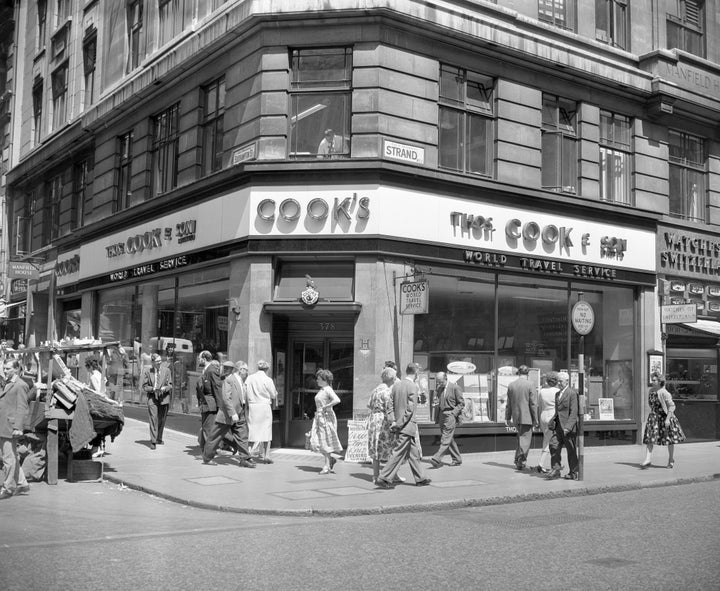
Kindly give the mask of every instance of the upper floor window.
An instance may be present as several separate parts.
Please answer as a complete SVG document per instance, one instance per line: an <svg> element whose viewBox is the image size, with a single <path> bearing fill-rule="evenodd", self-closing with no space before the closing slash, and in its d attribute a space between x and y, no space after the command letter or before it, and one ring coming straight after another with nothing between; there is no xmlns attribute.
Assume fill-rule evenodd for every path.
<svg viewBox="0 0 720 591"><path fill-rule="evenodd" d="M131 206L132 189L131 188L133 151L132 150L133 138L133 132L129 131L118 138L118 150L119 154L117 192L115 202L114 211L122 210Z"/></svg>
<svg viewBox="0 0 720 591"><path fill-rule="evenodd" d="M97 44L97 34L93 28L93 32L87 36L83 43L83 58L84 80L84 103L86 108L93 104L95 97L95 80L96 66Z"/></svg>
<svg viewBox="0 0 720 591"><path fill-rule="evenodd" d="M52 73L52 86L53 112L52 117L53 123L52 127L53 131L58 129L64 125L67 119L67 96L68 74L68 65L66 62Z"/></svg>
<svg viewBox="0 0 720 591"><path fill-rule="evenodd" d="M69 19L72 14L72 0L57 0L57 4L56 19L55 26L56 28L62 25Z"/></svg>
<svg viewBox="0 0 720 591"><path fill-rule="evenodd" d="M631 204L630 178L631 170L631 123L628 117L601 110L600 117L600 195L603 200L629 205Z"/></svg>
<svg viewBox="0 0 720 591"><path fill-rule="evenodd" d="M701 57L705 57L705 51L703 38L704 34L704 0L675 0L675 12L667 15L667 47L680 49Z"/></svg>
<svg viewBox="0 0 720 591"><path fill-rule="evenodd" d="M179 139L178 132L179 106L176 104L153 118L153 158L152 171L153 179L152 192L154 196L167 192L176 187L178 171L178 149Z"/></svg>
<svg viewBox="0 0 720 591"><path fill-rule="evenodd" d="M577 106L575 102L550 95L543 94L542 121L542 188L559 192L576 193L576 189L578 174L577 161L578 157L577 148Z"/></svg>
<svg viewBox="0 0 720 591"><path fill-rule="evenodd" d="M41 223L43 236L42 243L43 246L48 244L60 235L60 216L62 196L62 175L58 174L50 179L46 184L46 195L45 212Z"/></svg>
<svg viewBox="0 0 720 591"><path fill-rule="evenodd" d="M349 156L350 147L351 93L352 67L352 49L342 48L303 49L291 50L291 91L290 102L291 106L289 135L290 155L294 157L320 157L327 158Z"/></svg>
<svg viewBox="0 0 720 591"><path fill-rule="evenodd" d="M40 51L45 47L46 28L47 18L47 0L38 0L37 4L38 28L37 50Z"/></svg>
<svg viewBox="0 0 720 591"><path fill-rule="evenodd" d="M141 59L140 55L141 49L141 37L143 22L143 4L142 0L128 0L127 8L128 14L127 18L129 55L128 65L130 72L139 66Z"/></svg>
<svg viewBox="0 0 720 591"><path fill-rule="evenodd" d="M545 22L564 29L574 31L576 26L576 19L575 0L538 0L538 17L540 21Z"/></svg>
<svg viewBox="0 0 720 591"><path fill-rule="evenodd" d="M202 174L206 175L222 168L223 144L223 128L225 108L225 79L223 77L214 81L203 88L203 112L202 135Z"/></svg>
<svg viewBox="0 0 720 591"><path fill-rule="evenodd" d="M33 86L32 96L33 106L33 146L37 146L40 144L42 136L42 122L43 100L43 79L38 79Z"/></svg>
<svg viewBox="0 0 720 591"><path fill-rule="evenodd" d="M73 230L82 226L84 217L84 212L85 204L91 196L92 178L93 165L91 156L76 163L74 168L73 189L73 195L71 205L71 229Z"/></svg>
<svg viewBox="0 0 720 591"><path fill-rule="evenodd" d="M596 39L603 42L622 49L627 49L627 0L596 0L595 4L596 14L595 29L596 27Z"/></svg>
<svg viewBox="0 0 720 591"><path fill-rule="evenodd" d="M492 176L494 107L494 86L492 78L447 65L441 65L440 71L439 112L439 166L454 170L488 176Z"/></svg>
<svg viewBox="0 0 720 591"><path fill-rule="evenodd" d="M159 45L161 46L169 41L177 35L183 30L184 23L183 19L184 15L184 8L185 0L159 0Z"/></svg>
<svg viewBox="0 0 720 591"><path fill-rule="evenodd" d="M670 214L686 219L702 222L706 221L707 200L706 191L706 168L705 143L702 138L678 131L669 130L669 180Z"/></svg>

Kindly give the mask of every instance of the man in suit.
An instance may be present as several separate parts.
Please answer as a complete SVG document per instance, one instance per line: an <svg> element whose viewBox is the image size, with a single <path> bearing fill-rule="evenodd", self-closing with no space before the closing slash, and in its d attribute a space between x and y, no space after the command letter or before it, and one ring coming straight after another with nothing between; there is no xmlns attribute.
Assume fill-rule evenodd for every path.
<svg viewBox="0 0 720 591"><path fill-rule="evenodd" d="M377 481L377 486L381 488L391 488L400 465L407 459L414 477L416 486L424 486L430 484L431 480L426 477L420 462L421 458L416 439L418 431L415 417L418 388L415 382L417 377L417 366L412 362L407 368L405 378L395 383L392 388L394 410L391 418L391 430L397 433L397 442Z"/></svg>
<svg viewBox="0 0 720 591"><path fill-rule="evenodd" d="M448 383L447 375L443 372L437 372L436 379L438 401L436 423L440 425L441 439L439 448L434 456L430 460L433 467L438 468L442 467L441 459L444 454L450 452L453 467L461 465L462 459L457 444L454 439L454 433L465 404L462 391L458 385L452 382Z"/></svg>
<svg viewBox="0 0 720 591"><path fill-rule="evenodd" d="M232 437L232 447L240 454L239 463L241 467L255 468L255 463L252 459L248 446L248 430L245 410L247 397L244 381L248 374L248 368L246 362L240 361L234 364L230 361L225 361L222 366L222 391L221 404L215 417L213 426L208 439L203 450L203 464L210 465L217 464L213 460L218 447L229 432Z"/></svg>
<svg viewBox="0 0 720 591"><path fill-rule="evenodd" d="M547 426L551 429L551 436L549 444L551 456L552 470L547 474L547 479L560 479L562 446L566 447L569 468L569 472L564 478L570 480L578 480L578 460L576 446L576 441L578 418L578 398L577 391L569 386L569 376L567 372L558 372L558 384L559 390L556 394L555 414Z"/></svg>
<svg viewBox="0 0 720 591"><path fill-rule="evenodd" d="M507 394L507 400L505 418L506 426L511 420L517 431L517 444L514 462L517 470L524 471L532 439L532 427L538 425L537 400L535 388L528 378L529 368L525 365L521 365L518 369L518 379L509 384Z"/></svg>
<svg viewBox="0 0 720 591"><path fill-rule="evenodd" d="M20 378L20 364L16 359L8 358L3 363L3 372L5 379L5 383L0 394L0 451L3 463L2 474L2 487L0 487L0 499L5 499L14 495L28 492L30 488L20 463L17 450L18 439L23 435L23 429L28 412L28 394L29 388L26 382Z"/></svg>
<svg viewBox="0 0 720 591"><path fill-rule="evenodd" d="M222 394L222 387L220 367L218 361L213 359L212 355L209 351L205 350L200 353L200 361L203 365L202 374L198 380L196 386L196 394L201 414L201 429L199 437L199 444L202 452L210 435L218 408L218 402L221 398Z"/></svg>
<svg viewBox="0 0 720 591"><path fill-rule="evenodd" d="M172 381L169 368L165 364L161 365L161 356L156 353L151 355L151 365L144 370L141 383L143 392L147 394L147 402L149 419L150 439L150 448L154 450L157 444L164 444L162 437L169 407L172 390Z"/></svg>

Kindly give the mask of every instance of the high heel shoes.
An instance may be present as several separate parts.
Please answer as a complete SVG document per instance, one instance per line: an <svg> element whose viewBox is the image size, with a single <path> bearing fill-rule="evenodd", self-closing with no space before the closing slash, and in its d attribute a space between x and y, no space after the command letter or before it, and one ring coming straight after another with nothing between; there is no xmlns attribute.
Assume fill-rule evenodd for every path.
<svg viewBox="0 0 720 591"><path fill-rule="evenodd" d="M674 468L674 460L668 462L667 468L670 469Z"/></svg>
<svg viewBox="0 0 720 591"><path fill-rule="evenodd" d="M335 473L334 472L334 467L337 461L334 457L330 457L329 464L329 472Z"/></svg>

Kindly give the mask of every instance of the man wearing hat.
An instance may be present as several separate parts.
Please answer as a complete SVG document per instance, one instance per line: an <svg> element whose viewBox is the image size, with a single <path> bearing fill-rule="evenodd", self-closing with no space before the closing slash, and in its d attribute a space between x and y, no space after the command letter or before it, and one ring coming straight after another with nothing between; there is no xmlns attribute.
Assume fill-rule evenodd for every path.
<svg viewBox="0 0 720 591"><path fill-rule="evenodd" d="M222 393L219 408L212 429L203 449L203 464L210 465L216 465L213 459L218 447L228 433L232 436L232 447L238 452L240 467L255 468L255 464L251 457L248 447L248 431L245 413L246 395L244 381L248 373L247 365L242 360L234 364L230 360L222 363Z"/></svg>
<svg viewBox="0 0 720 591"><path fill-rule="evenodd" d="M249 439L253 444L252 450L263 463L270 464L274 463L269 457L272 435L272 402L277 399L278 394L273 381L267 374L270 366L266 360L260 360L257 364L258 370L247 378L245 383L247 391Z"/></svg>
<svg viewBox="0 0 720 591"><path fill-rule="evenodd" d="M161 365L161 356L155 352L150 359L151 365L143 371L142 390L147 396L150 436L150 448L154 450L157 444L164 444L162 437L169 407L172 390L172 381L169 369L166 365Z"/></svg>

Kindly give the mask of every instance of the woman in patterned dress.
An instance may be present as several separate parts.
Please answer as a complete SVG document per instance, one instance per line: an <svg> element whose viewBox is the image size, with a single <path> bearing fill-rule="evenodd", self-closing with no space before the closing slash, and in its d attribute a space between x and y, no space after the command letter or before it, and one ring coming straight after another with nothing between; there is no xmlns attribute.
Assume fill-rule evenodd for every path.
<svg viewBox="0 0 720 591"><path fill-rule="evenodd" d="M385 367L381 374L381 382L372 392L367 406L370 410L368 421L368 454L372 460L373 468L373 484L379 476L381 462L386 462L395 444L395 437L390 428L391 422L389 418L393 412L393 400L391 388L396 378L396 370L391 367Z"/></svg>
<svg viewBox="0 0 720 591"><path fill-rule="evenodd" d="M649 391L649 398L650 412L647 419L643 440L646 445L646 457L640 468L647 469L651 464L651 455L655 444L668 446L668 468L674 468L674 445L685 440L685 436L680 424L674 414L675 406L670 393L664 386L666 381L663 376L653 372L651 379L652 385Z"/></svg>
<svg viewBox="0 0 720 591"><path fill-rule="evenodd" d="M330 453L339 453L343 450L337 434L337 419L332 407L341 401L332 388L333 375L329 370L321 369L316 372L317 385L321 388L315 396L316 410L312 425L310 442L311 450L322 454L325 460L323 467L319 474L327 474L334 471L336 460Z"/></svg>

